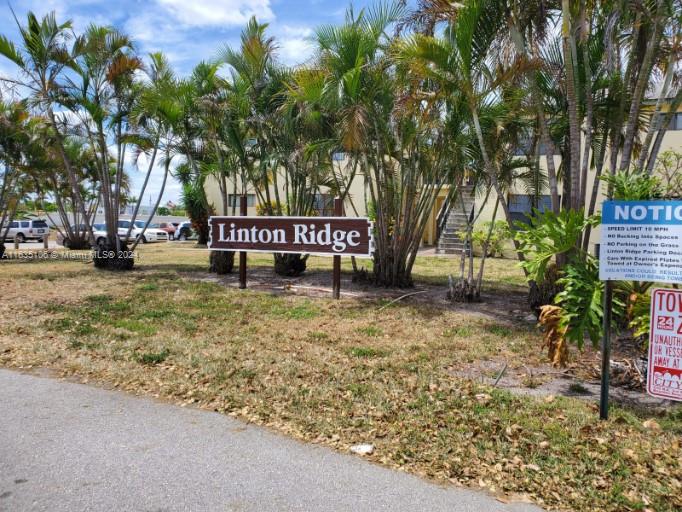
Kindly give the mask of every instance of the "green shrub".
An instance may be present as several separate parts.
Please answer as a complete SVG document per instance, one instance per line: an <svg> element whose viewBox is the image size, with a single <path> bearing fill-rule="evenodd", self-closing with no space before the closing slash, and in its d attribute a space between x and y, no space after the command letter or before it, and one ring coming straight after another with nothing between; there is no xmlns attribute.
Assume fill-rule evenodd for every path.
<svg viewBox="0 0 682 512"><path fill-rule="evenodd" d="M481 255L487 239L488 245L486 256L490 257L503 256L504 246L506 242L512 239L511 231L506 221L498 220L493 224L489 221L483 223L472 231L471 238L475 248L479 249ZM459 237L466 240L466 232L458 232ZM490 238L487 237L490 232Z"/></svg>
<svg viewBox="0 0 682 512"><path fill-rule="evenodd" d="M633 173L619 172L613 175L607 175L601 176L607 187L612 187L612 199L619 200L630 201L659 199L665 196L665 192L661 180L657 177L638 171Z"/></svg>
<svg viewBox="0 0 682 512"><path fill-rule="evenodd" d="M527 272L529 281L542 282L546 273L546 268L556 256L564 254L575 253L579 251L578 246L583 232L588 225L597 226L600 221L600 216L592 216L585 218L584 210L562 210L558 215L550 211L541 212L534 210L534 223L531 227L523 223L517 223L518 230L514 235L519 244L519 249L527 259L521 264Z"/></svg>

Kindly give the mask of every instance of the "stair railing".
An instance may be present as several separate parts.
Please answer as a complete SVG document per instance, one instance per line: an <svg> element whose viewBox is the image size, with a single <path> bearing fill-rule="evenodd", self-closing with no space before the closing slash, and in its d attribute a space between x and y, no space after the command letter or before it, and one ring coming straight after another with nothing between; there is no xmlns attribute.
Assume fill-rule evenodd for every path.
<svg viewBox="0 0 682 512"><path fill-rule="evenodd" d="M451 194L448 195L441 206L437 218L437 226L436 241L440 240L442 233L444 229L448 219L448 215L451 207Z"/></svg>

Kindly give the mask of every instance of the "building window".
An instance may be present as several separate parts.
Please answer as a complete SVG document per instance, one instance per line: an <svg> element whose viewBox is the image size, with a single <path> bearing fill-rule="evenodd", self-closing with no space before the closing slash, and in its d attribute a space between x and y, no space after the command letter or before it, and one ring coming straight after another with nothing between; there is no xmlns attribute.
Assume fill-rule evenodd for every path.
<svg viewBox="0 0 682 512"><path fill-rule="evenodd" d="M533 156L534 154L533 138L529 135L524 135L519 138L517 146L514 148L513 153L516 156L522 156L526 155ZM547 145L543 142L539 142L539 146L538 151L539 155L544 156L548 153ZM553 143L552 148L556 156L561 154L559 146Z"/></svg>
<svg viewBox="0 0 682 512"><path fill-rule="evenodd" d="M314 198L313 207L318 216L334 216L334 196L330 194L323 194L317 193Z"/></svg>
<svg viewBox="0 0 682 512"><path fill-rule="evenodd" d="M670 130L682 130L682 113L675 113L672 117L667 129Z"/></svg>
<svg viewBox="0 0 682 512"><path fill-rule="evenodd" d="M241 195L228 194L228 203L229 207L240 207L240 199ZM254 207L256 203L256 194L247 194L247 207Z"/></svg>
<svg viewBox="0 0 682 512"><path fill-rule="evenodd" d="M542 195L538 196L523 194L510 194L509 199L509 209L512 219L515 221L527 222L532 215L533 209L537 209L539 212L543 212L547 210L551 210L551 195Z"/></svg>

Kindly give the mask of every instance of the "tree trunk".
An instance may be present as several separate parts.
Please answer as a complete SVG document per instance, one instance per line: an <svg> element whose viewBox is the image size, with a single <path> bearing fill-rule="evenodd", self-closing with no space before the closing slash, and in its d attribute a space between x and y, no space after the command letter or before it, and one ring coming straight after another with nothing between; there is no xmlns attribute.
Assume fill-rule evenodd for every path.
<svg viewBox="0 0 682 512"><path fill-rule="evenodd" d="M589 58L589 48L588 48L590 32L588 28L590 25L587 16L585 2L581 1L581 38L584 74L585 78L584 92L586 113L585 126L585 140L580 181L580 194L578 202L580 208L584 208L586 203L587 185L588 174L590 167L590 157L593 135L593 121L594 113L592 79L591 64Z"/></svg>
<svg viewBox="0 0 682 512"><path fill-rule="evenodd" d="M287 277L295 277L299 276L305 272L307 263L307 255L300 254L278 253L274 253L274 269L276 274Z"/></svg>
<svg viewBox="0 0 682 512"><path fill-rule="evenodd" d="M568 106L569 128L569 141L570 163L567 175L570 181L571 198L570 208L577 210L580 206L580 167L581 141L580 124L578 116L578 103L576 95L576 57L573 51L575 44L572 32L570 4L570 0L562 0L562 33L564 60L566 71L566 94Z"/></svg>
<svg viewBox="0 0 682 512"><path fill-rule="evenodd" d="M232 251L211 251L210 255L209 272L218 274L219 275L229 274L233 271L234 265L235 253Z"/></svg>
<svg viewBox="0 0 682 512"><path fill-rule="evenodd" d="M502 207L507 223L512 230L514 229L513 220L505 197L498 181L497 174L492 166L485 144L476 107L474 105L470 105L474 126L482 156L484 161L485 168L492 186L496 193L499 203ZM519 242L515 239L513 239L517 257L521 263L526 260L520 249ZM524 268L524 273L528 273Z"/></svg>
<svg viewBox="0 0 682 512"><path fill-rule="evenodd" d="M656 103L655 110L651 117L649 126L645 140L640 151L638 162L636 167L641 173L644 169L654 135L660 130L665 116L661 112L661 108L665 100L674 73L676 58L675 52L671 52L668 62L663 85ZM653 168L647 170L651 175Z"/></svg>
<svg viewBox="0 0 682 512"><path fill-rule="evenodd" d="M645 54L639 69L639 73L631 100L630 107L623 145L621 160L619 168L621 172L626 172L629 170L632 154L640 110L645 91L648 84L651 71L659 45L662 32L661 23L664 0L658 0L656 6L654 17L653 32L646 48Z"/></svg>

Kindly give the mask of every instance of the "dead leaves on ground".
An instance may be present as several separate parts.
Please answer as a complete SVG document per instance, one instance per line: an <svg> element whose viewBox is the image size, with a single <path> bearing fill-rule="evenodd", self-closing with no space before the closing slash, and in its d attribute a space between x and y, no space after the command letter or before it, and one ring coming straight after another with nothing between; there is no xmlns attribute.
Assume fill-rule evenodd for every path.
<svg viewBox="0 0 682 512"><path fill-rule="evenodd" d="M0 362L9 365L40 364L57 368L61 372L139 392L234 415L312 442L322 443L344 451L363 442L375 448L364 457L434 479L485 488L498 495L530 499L548 508L579 510L674 510L682 507L682 464L679 437L653 419L641 421L623 412L614 412L612 422L598 423L593 406L558 397L522 398L454 377L447 369L457 347L438 340L413 339L414 352L397 333L414 333L416 321L407 308L391 318L391 335L372 338L373 355L365 349L361 358L348 348L357 347L356 330L342 326L351 322L361 325L363 310L347 302L330 305L321 300L314 319L287 319L287 329L273 329L286 320L258 318L259 322L216 322L211 329L195 331L191 338L182 338L167 318L154 324L158 331L145 346L143 339L129 341L136 350L159 350L161 341L169 345L170 355L157 365L143 365L112 350L118 341L101 336L101 345L70 347L65 333L50 332L50 326L29 326L27 331L0 340ZM172 286L157 278L157 291L149 291L159 304L169 297L179 309L185 300L202 301L201 318L229 312L229 302L241 317L254 317L267 302L257 293L240 294L234 290ZM121 285L113 279L97 293L132 294L133 284ZM292 298L289 305L304 313L304 299ZM327 337L308 337L311 321L315 331L329 333ZM63 315L83 313L65 304ZM555 352L562 361L561 348L555 344Z"/></svg>

